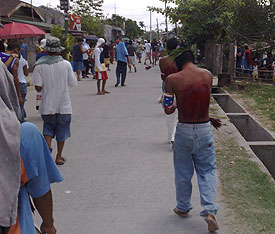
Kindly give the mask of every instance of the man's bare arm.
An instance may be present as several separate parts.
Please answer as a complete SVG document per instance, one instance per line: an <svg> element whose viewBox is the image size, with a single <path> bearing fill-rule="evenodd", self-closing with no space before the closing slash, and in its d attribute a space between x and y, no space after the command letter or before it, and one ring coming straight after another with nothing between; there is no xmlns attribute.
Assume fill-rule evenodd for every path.
<svg viewBox="0 0 275 234"><path fill-rule="evenodd" d="M11 55L5 63L6 67L8 68L12 62L14 58L13 55L12 57Z"/></svg>
<svg viewBox="0 0 275 234"><path fill-rule="evenodd" d="M46 193L46 194L39 198L33 199L34 203L34 204L40 215L42 219L42 223L40 227L42 234L56 234L56 230L54 226L53 211L53 205L51 189L50 191Z"/></svg>
<svg viewBox="0 0 275 234"><path fill-rule="evenodd" d="M27 66L26 64L23 68L24 75L27 76L29 75L29 71Z"/></svg>
<svg viewBox="0 0 275 234"><path fill-rule="evenodd" d="M18 69L19 61L16 59L12 68L12 71L11 72L14 78L14 82L18 98L20 106L21 105L23 104L23 99L21 93L19 81L18 76Z"/></svg>
<svg viewBox="0 0 275 234"><path fill-rule="evenodd" d="M165 92L164 97L166 93L167 94L172 95L174 96L175 94L172 86L171 81L169 78L169 76L165 81ZM176 107L173 103L171 107L164 107L164 110L167 115L169 115L175 112Z"/></svg>

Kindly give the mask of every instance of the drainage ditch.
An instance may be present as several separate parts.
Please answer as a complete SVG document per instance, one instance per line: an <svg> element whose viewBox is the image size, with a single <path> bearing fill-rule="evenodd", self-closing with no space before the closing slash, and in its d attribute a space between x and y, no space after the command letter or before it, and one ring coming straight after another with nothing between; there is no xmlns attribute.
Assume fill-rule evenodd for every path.
<svg viewBox="0 0 275 234"><path fill-rule="evenodd" d="M232 98L227 92L217 86L212 89L212 96L220 106L233 124L248 143L251 149L262 162L274 178L275 180L275 140L271 134L264 128L251 116L236 102Z"/></svg>

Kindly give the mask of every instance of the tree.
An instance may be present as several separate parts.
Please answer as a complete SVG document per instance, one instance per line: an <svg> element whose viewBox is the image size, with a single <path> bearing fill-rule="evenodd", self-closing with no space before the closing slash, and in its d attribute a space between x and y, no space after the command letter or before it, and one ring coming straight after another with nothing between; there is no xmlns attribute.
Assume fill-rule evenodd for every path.
<svg viewBox="0 0 275 234"><path fill-rule="evenodd" d="M138 25L136 21L129 19L125 18L125 17L113 14L112 17L105 20L104 23L110 25L123 28L124 29L125 29L125 37L127 37L131 39L133 39L144 34L144 32L140 26ZM144 22L139 22L142 23ZM125 25L125 28L124 27Z"/></svg>
<svg viewBox="0 0 275 234"><path fill-rule="evenodd" d="M79 15L83 17L88 16L102 17L102 9L103 1L105 0L72 0L73 4L72 8L72 12L77 15Z"/></svg>
<svg viewBox="0 0 275 234"><path fill-rule="evenodd" d="M97 18L92 16L85 16L85 17L82 21L82 30L86 31L91 35L96 35L98 37L104 37L104 31L103 24L100 19Z"/></svg>

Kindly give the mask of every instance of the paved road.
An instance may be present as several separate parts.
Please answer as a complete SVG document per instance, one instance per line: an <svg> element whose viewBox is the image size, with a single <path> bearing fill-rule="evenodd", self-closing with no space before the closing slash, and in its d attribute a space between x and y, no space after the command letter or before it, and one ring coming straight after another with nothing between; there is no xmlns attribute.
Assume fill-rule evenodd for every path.
<svg viewBox="0 0 275 234"><path fill-rule="evenodd" d="M170 146L167 142L166 121L162 108L157 102L161 92L161 84L157 67L145 72L144 65L138 65L138 73L128 73L127 78L127 87L114 87L115 81L114 65L109 75L110 79L107 84L107 90L111 91L110 95L96 96L96 81L89 79L80 81L78 87L71 89L71 95L73 107L72 136L65 144L64 155L68 159L65 165L59 168L65 178L64 182L52 186L54 199L55 224L59 234L202 234L207 233L207 225L199 215L201 210L197 185L194 185L193 200L194 208L189 218L183 219L174 214L175 200L174 174L172 160L172 151ZM35 110L34 97L35 93L33 87L29 87L26 106L29 121L34 122L41 130L42 122L39 115ZM225 226L220 222L221 229L219 233L226 234ZM224 219L223 209L218 216L219 221ZM57 153L55 148L53 154Z"/></svg>

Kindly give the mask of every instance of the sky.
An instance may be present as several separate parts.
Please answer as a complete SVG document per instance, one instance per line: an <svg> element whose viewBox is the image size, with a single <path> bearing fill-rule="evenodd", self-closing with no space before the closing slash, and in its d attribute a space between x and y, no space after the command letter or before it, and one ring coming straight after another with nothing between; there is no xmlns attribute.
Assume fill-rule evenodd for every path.
<svg viewBox="0 0 275 234"><path fill-rule="evenodd" d="M147 32L149 31L150 21L150 14L147 10L147 6L164 7L164 3L158 0L139 0L135 1L131 0L104 0L103 8L104 16L112 17L110 16L115 13L115 4L116 6L116 14L129 18L138 22L143 21L145 24ZM165 30L165 17L152 11L152 30L156 29L157 25L157 18L159 23L159 28ZM42 5L46 5L50 4L50 6L55 7L59 4L60 0L32 0L33 5L37 6ZM23 0L23 1L31 3L31 0ZM171 25L167 26L171 29Z"/></svg>

